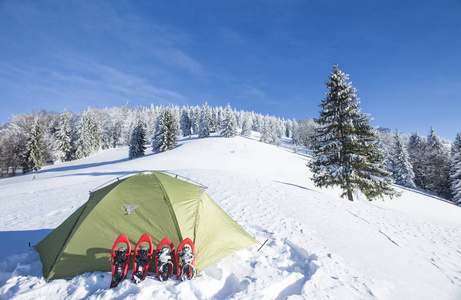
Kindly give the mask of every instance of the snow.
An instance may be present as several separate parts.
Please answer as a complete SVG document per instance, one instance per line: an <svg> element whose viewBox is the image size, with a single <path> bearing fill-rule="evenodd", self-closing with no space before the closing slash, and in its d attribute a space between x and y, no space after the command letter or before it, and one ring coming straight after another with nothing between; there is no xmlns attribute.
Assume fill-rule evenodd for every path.
<svg viewBox="0 0 461 300"><path fill-rule="evenodd" d="M403 196L390 200L369 202L357 194L359 201L351 202L341 198L339 189L317 189L311 181L312 175L306 165L310 157L304 148L295 153L286 140L278 147L260 142L255 132L251 138L240 137L228 138L213 136L201 140L195 137L180 139L175 150L154 154L149 147L144 157L128 160L128 148L108 150L84 159L46 167L40 171L0 181L0 204L2 211L0 222L0 299L246 299L461 299L461 209L434 196L410 189L398 187ZM39 254L27 244L36 244L89 198L89 191L115 178L145 170L164 170L187 177L208 187L207 192L226 212L261 243L240 251L209 267L189 282L176 281L160 282L151 276L137 286L127 280L115 289L109 289L110 272L87 273L73 278L46 283L42 275ZM266 240L266 244L257 251Z"/></svg>

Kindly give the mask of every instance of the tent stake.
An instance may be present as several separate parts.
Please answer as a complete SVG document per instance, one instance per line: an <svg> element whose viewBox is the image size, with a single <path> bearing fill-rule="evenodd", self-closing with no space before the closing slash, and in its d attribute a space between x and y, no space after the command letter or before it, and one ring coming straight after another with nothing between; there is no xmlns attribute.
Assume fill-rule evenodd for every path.
<svg viewBox="0 0 461 300"><path fill-rule="evenodd" d="M266 239L266 240L260 247L257 251L258 253L262 247L267 243L268 239Z"/></svg>

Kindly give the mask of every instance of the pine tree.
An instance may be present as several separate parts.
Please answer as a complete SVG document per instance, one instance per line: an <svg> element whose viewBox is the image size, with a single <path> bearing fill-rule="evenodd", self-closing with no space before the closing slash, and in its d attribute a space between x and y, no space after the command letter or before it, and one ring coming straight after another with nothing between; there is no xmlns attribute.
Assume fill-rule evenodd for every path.
<svg viewBox="0 0 461 300"><path fill-rule="evenodd" d="M253 122L252 119L251 114L247 112L246 114L245 112L243 119L242 130L241 135L245 136L246 137L250 137L252 133Z"/></svg>
<svg viewBox="0 0 461 300"><path fill-rule="evenodd" d="M285 137L290 138L292 138L293 134L293 122L290 120L286 120L285 123L286 132L285 133Z"/></svg>
<svg viewBox="0 0 461 300"><path fill-rule="evenodd" d="M224 118L222 124L223 127L221 133L224 137L229 138L231 138L237 136L237 123L234 112L232 110L229 104L225 108L223 116Z"/></svg>
<svg viewBox="0 0 461 300"><path fill-rule="evenodd" d="M196 106L191 108L190 116L191 120L191 130L193 134L194 134L198 133L200 118L200 116L201 110L199 106Z"/></svg>
<svg viewBox="0 0 461 300"><path fill-rule="evenodd" d="M461 206L461 133L458 133L455 141L452 148L452 155L451 172L450 176L451 186L452 197L453 201L456 205Z"/></svg>
<svg viewBox="0 0 461 300"><path fill-rule="evenodd" d="M159 116L156 128L156 132L152 143L152 147L154 152L162 152L168 150L172 150L176 146L177 136L179 129L178 123L174 113L173 108L170 106L164 109Z"/></svg>
<svg viewBox="0 0 461 300"><path fill-rule="evenodd" d="M33 171L37 171L41 169L44 163L43 158L43 153L44 151L42 142L43 136L41 126L38 119L37 119L33 128L31 132L26 146L26 150L24 154L23 173L27 173Z"/></svg>
<svg viewBox="0 0 461 300"><path fill-rule="evenodd" d="M253 130L261 133L263 129L264 121L264 117L260 114L256 114L253 119Z"/></svg>
<svg viewBox="0 0 461 300"><path fill-rule="evenodd" d="M377 136L378 140L378 144L383 154L383 162L385 170L390 174L392 174L393 170L393 164L391 156L387 147L383 141L381 139L379 135Z"/></svg>
<svg viewBox="0 0 461 300"><path fill-rule="evenodd" d="M450 162L449 160L450 154L447 148L443 144L440 138L436 135L435 131L431 126L430 132L427 138L427 143L425 149L425 153L427 160L425 163L427 169L426 178L427 185L426 188L440 196L450 199L450 187L449 183L450 173Z"/></svg>
<svg viewBox="0 0 461 300"><path fill-rule="evenodd" d="M326 84L329 91L320 105L322 109L318 123L322 126L316 129L317 134L314 138L314 158L309 165L314 174L314 184L319 187L340 186L343 191L342 197L347 196L349 200L353 202L353 191L358 189L370 200L384 195L395 196L395 192L391 187L392 181L384 168L382 152L378 146L376 134L371 125L367 114L360 113L359 100L355 93L356 91L348 80L348 76L340 71L336 64Z"/></svg>
<svg viewBox="0 0 461 300"><path fill-rule="evenodd" d="M280 144L280 134L279 130L278 123L275 117L266 116L264 119L264 123L260 140L262 142L279 146Z"/></svg>
<svg viewBox="0 0 461 300"><path fill-rule="evenodd" d="M98 123L96 122L94 113L89 109L82 113L79 129L79 138L77 142L77 147L76 154L77 158L81 158L89 156L99 151L101 146L101 142Z"/></svg>
<svg viewBox="0 0 461 300"><path fill-rule="evenodd" d="M181 131L183 136L191 136L192 132L191 131L192 124L190 116L190 109L187 107L183 107L181 111L180 125L180 129Z"/></svg>
<svg viewBox="0 0 461 300"><path fill-rule="evenodd" d="M415 177L414 178L415 185L425 190L427 185L426 180L426 175L427 171L426 164L427 159L425 157L426 153L425 152L425 141L423 137L416 133L410 134L408 152L409 152L410 160Z"/></svg>
<svg viewBox="0 0 461 300"><path fill-rule="evenodd" d="M220 124L220 119L219 108L216 107L212 109L212 118L211 131L212 133L216 133L219 132Z"/></svg>
<svg viewBox="0 0 461 300"><path fill-rule="evenodd" d="M131 136L129 151L129 159L144 156L146 147L145 148L146 138L146 133L145 126L146 128L145 122L139 120L133 129Z"/></svg>
<svg viewBox="0 0 461 300"><path fill-rule="evenodd" d="M68 161L72 160L73 156L73 145L72 136L73 136L71 120L73 115L69 112L66 111L61 114L59 125L59 129L55 133L57 140L59 151L59 159L62 161Z"/></svg>
<svg viewBox="0 0 461 300"><path fill-rule="evenodd" d="M210 133L212 129L212 113L210 108L207 103L206 101L205 103L202 107L200 115L199 128L199 138L205 138L210 136Z"/></svg>
<svg viewBox="0 0 461 300"><path fill-rule="evenodd" d="M292 142L294 145L298 145L300 144L299 129L299 125L297 121L295 120L293 120L293 129L292 138Z"/></svg>
<svg viewBox="0 0 461 300"><path fill-rule="evenodd" d="M414 175L407 150L405 146L402 141L401 136L398 131L396 131L395 138L394 150L393 165L393 176L397 184L407 187L412 188L416 188L414 181Z"/></svg>

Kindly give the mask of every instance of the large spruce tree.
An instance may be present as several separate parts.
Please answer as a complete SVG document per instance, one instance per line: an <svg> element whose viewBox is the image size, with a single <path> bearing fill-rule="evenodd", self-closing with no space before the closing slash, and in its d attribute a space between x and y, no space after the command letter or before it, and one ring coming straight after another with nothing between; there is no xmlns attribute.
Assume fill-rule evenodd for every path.
<svg viewBox="0 0 461 300"><path fill-rule="evenodd" d="M370 200L384 195L395 196L396 192L391 187L392 181L384 166L382 152L378 145L377 138L374 128L370 125L371 119L360 111L359 102L355 89L349 81L348 75L340 71L336 63L326 85L329 91L319 106L322 108L318 122L321 126L316 129L316 135L313 140L313 147L314 157L309 165L314 174L314 182L316 186L321 187L339 186L343 191L342 197L347 196L349 200L353 201L353 192L359 190Z"/></svg>

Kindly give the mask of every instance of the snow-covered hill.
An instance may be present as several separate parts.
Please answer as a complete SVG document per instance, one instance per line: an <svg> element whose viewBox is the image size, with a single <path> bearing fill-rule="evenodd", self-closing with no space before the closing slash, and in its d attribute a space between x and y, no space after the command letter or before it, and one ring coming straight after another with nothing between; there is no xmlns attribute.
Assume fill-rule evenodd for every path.
<svg viewBox="0 0 461 300"><path fill-rule="evenodd" d="M129 160L127 148L104 151L89 158L47 167L41 171L0 181L0 248L2 255L0 262L0 299L243 299L461 299L461 209L433 196L405 189L401 197L393 200L369 202L363 199L353 202L339 198L340 190L315 188L310 180L311 174L305 165L309 158L305 151L295 154L288 145L279 147L260 143L257 139L212 137L205 139L187 138L180 141L177 149L159 154L148 152L145 157ZM262 244L268 238L267 244L258 252L259 244L241 251L209 267L196 278L188 282L175 281L161 282L151 277L137 285L126 280L117 288L109 289L110 273L102 272L89 273L66 280L43 281L38 253L28 243L34 245L88 199L88 192L116 177L133 173L142 170L165 170L187 177L208 187L208 194L233 218Z"/></svg>

